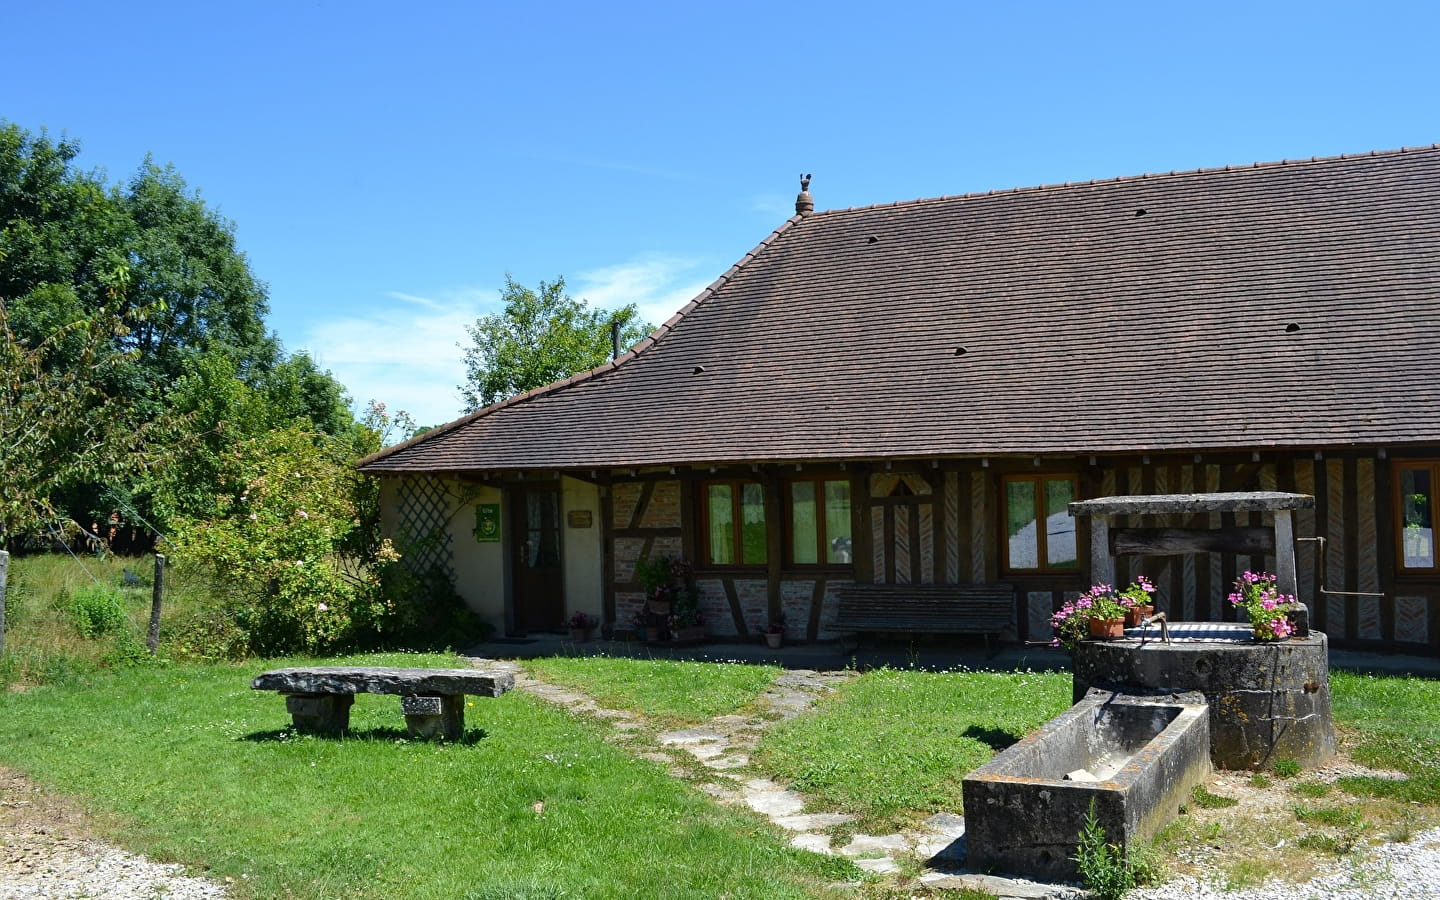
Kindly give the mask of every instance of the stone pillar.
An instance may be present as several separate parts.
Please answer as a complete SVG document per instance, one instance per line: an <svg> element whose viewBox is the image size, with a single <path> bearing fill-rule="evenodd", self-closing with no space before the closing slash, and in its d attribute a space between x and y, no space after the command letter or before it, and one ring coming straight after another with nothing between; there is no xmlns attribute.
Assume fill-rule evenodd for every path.
<svg viewBox="0 0 1440 900"><path fill-rule="evenodd" d="M1109 537L1110 515L1093 515L1091 519L1091 584L1114 584L1114 562L1110 552Z"/></svg>
<svg viewBox="0 0 1440 900"><path fill-rule="evenodd" d="M347 729L350 711L354 701L354 694L286 694L286 709L291 714L293 727L298 732L329 735L339 735Z"/></svg>
<svg viewBox="0 0 1440 900"><path fill-rule="evenodd" d="M402 697L402 710L411 736L419 738L440 738L458 742L464 734L464 694L450 695L408 695Z"/></svg>

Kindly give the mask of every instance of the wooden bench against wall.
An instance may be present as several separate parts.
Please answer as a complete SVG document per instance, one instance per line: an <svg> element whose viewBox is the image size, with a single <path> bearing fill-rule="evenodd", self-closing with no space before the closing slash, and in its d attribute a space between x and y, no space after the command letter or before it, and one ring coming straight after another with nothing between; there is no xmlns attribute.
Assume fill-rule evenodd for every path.
<svg viewBox="0 0 1440 900"><path fill-rule="evenodd" d="M442 737L448 740L460 740L464 733L464 696L497 697L514 687L514 676L506 672L490 672L473 669L440 669L369 667L312 667L271 670L254 678L251 689L282 692L296 732L339 734L348 728L350 710L356 693L395 694L401 696L401 706L410 734L416 737Z"/></svg>
<svg viewBox="0 0 1440 900"><path fill-rule="evenodd" d="M835 628L841 632L842 649L861 632L977 634L984 636L987 652L991 652L990 635L1001 635L1011 627L1014 614L1015 593L1012 586L1000 584L855 584L838 590L838 612Z"/></svg>

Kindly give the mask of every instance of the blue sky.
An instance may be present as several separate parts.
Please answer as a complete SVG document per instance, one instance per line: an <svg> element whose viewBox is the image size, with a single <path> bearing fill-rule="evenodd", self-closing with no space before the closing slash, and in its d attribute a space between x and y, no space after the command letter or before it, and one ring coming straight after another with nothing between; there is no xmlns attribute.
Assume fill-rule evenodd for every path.
<svg viewBox="0 0 1440 900"><path fill-rule="evenodd" d="M527 285L565 275L572 295L606 307L635 301L657 325L791 215L800 172L813 172L817 209L828 209L1019 186L1440 142L1440 4L806 3L386 3L328 0L157 3L0 0L5 75L0 80L0 118L82 140L81 164L127 179L147 152L174 165L211 206L236 222L239 244L270 289L270 324L290 349L308 349L362 401L379 398L429 424L457 416L464 325L495 309L506 271Z"/></svg>

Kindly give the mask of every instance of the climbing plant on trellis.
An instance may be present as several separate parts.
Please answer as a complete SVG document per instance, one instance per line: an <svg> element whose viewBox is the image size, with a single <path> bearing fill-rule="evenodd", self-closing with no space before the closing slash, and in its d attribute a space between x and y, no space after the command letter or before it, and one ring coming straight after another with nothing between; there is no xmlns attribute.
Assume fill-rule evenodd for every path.
<svg viewBox="0 0 1440 900"><path fill-rule="evenodd" d="M398 532L403 542L403 558L407 567L416 575L423 575L433 572L443 572L447 578L453 579L451 537L446 526L452 513L452 495L445 482L435 477L406 477L401 480L397 493L398 519Z"/></svg>

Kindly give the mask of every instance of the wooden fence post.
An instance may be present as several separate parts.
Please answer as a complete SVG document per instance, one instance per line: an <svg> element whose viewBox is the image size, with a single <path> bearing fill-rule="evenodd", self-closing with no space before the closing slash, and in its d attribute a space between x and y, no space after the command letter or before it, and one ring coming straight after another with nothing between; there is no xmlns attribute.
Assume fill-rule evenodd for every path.
<svg viewBox="0 0 1440 900"><path fill-rule="evenodd" d="M162 554L156 553L155 557L151 614L147 639L147 646L152 655L156 654L158 648L166 557Z"/></svg>
<svg viewBox="0 0 1440 900"><path fill-rule="evenodd" d="M8 574L9 555L8 551L0 550L0 655L4 654L6 623L5 619L6 601L6 589Z"/></svg>

